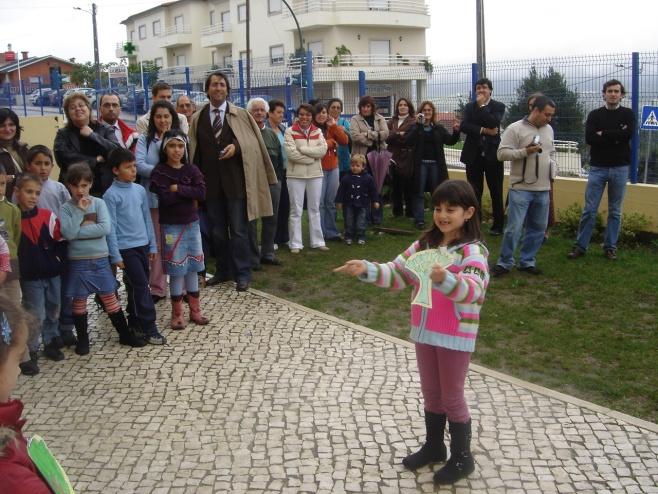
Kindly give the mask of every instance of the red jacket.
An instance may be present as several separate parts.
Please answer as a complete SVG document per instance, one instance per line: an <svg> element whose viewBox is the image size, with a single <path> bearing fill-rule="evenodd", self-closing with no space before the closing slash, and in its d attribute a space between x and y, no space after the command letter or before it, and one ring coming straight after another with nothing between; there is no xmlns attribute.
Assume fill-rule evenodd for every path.
<svg viewBox="0 0 658 494"><path fill-rule="evenodd" d="M25 421L21 416L23 409L23 403L18 400L11 400L5 403L0 403L0 482L1 492L16 494L52 494L51 490L38 472L27 453L27 442L21 431Z"/></svg>
<svg viewBox="0 0 658 494"><path fill-rule="evenodd" d="M347 145L349 142L349 137L341 125L333 125L331 126L327 126L327 130L325 138L327 143L327 152L322 159L321 163L323 171L329 171L335 169L338 165L338 154L337 156L338 145Z"/></svg>

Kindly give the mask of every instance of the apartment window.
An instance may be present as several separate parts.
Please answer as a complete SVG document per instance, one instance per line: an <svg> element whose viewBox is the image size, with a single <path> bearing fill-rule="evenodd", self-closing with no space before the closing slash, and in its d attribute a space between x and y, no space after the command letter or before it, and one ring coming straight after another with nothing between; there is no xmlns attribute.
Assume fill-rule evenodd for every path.
<svg viewBox="0 0 658 494"><path fill-rule="evenodd" d="M159 36L161 33L161 21L159 20L157 20L152 23L153 36Z"/></svg>
<svg viewBox="0 0 658 494"><path fill-rule="evenodd" d="M138 35L140 40L146 39L147 36L146 25L140 25L138 28Z"/></svg>
<svg viewBox="0 0 658 494"><path fill-rule="evenodd" d="M232 56L230 55L228 55L223 57L223 66L226 68L231 68L233 67Z"/></svg>
<svg viewBox="0 0 658 494"><path fill-rule="evenodd" d="M184 55L177 55L176 58L176 66L185 66L186 64L186 56Z"/></svg>
<svg viewBox="0 0 658 494"><path fill-rule="evenodd" d="M154 59L154 65L159 68L162 68L163 66L163 58L159 57Z"/></svg>
<svg viewBox="0 0 658 494"><path fill-rule="evenodd" d="M281 0L268 0L268 14L271 15L280 14L282 11L282 4Z"/></svg>
<svg viewBox="0 0 658 494"><path fill-rule="evenodd" d="M174 18L174 23L176 30L177 34L184 31L184 17L183 15L179 15Z"/></svg>
<svg viewBox="0 0 658 494"><path fill-rule="evenodd" d="M242 62L243 68L246 67L247 52L246 50L244 51L240 51L240 59ZM250 50L250 58L251 64L250 62L250 67L253 67L253 52L252 54Z"/></svg>
<svg viewBox="0 0 658 494"><path fill-rule="evenodd" d="M209 13L209 17L210 25L213 26L216 24L216 15L215 10L211 10Z"/></svg>
<svg viewBox="0 0 658 494"><path fill-rule="evenodd" d="M270 47L270 65L282 65L284 62L284 45L278 45Z"/></svg>
<svg viewBox="0 0 658 494"><path fill-rule="evenodd" d="M247 9L246 4L242 4L238 5L238 22L241 23L246 22L247 14Z"/></svg>
<svg viewBox="0 0 658 494"><path fill-rule="evenodd" d="M389 65L390 49L390 40L371 40L369 43L371 59L371 65Z"/></svg>
<svg viewBox="0 0 658 494"><path fill-rule="evenodd" d="M315 42L309 42L307 45L307 50L311 51L312 53L313 57L319 57L323 56L323 42L321 41L317 41Z"/></svg>
<svg viewBox="0 0 658 494"><path fill-rule="evenodd" d="M230 31L230 27L231 23L230 18L230 11L226 11L221 13L221 23L222 25L221 30L224 31Z"/></svg>

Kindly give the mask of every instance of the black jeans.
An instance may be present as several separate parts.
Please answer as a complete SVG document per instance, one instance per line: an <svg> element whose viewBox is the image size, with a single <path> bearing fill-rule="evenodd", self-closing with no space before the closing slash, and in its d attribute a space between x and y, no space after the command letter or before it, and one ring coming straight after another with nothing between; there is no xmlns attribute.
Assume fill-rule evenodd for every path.
<svg viewBox="0 0 658 494"><path fill-rule="evenodd" d="M140 328L145 335L150 336L157 334L156 319L156 312L149 286L149 273L148 246L120 250L124 265L124 282L128 299L127 306L128 322L130 326Z"/></svg>
<svg viewBox="0 0 658 494"><path fill-rule="evenodd" d="M466 165L466 173L467 179L474 189L480 205L478 212L481 216L483 190L485 177L490 194L492 203L492 208L493 222L492 229L497 229L502 231L504 224L503 185L504 173L504 167L503 163L496 160L490 160L485 157L480 155L474 164Z"/></svg>
<svg viewBox="0 0 658 494"><path fill-rule="evenodd" d="M394 216L402 216L405 210L408 217L413 217L413 203L414 193L413 178L402 175L399 171L392 170L393 176L391 197L392 205L392 212Z"/></svg>

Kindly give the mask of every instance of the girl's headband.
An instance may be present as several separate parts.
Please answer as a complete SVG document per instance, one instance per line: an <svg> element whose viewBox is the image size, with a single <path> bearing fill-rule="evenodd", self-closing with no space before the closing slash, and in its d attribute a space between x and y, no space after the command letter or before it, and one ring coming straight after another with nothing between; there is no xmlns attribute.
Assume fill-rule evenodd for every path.
<svg viewBox="0 0 658 494"><path fill-rule="evenodd" d="M162 145L162 150L166 149L167 144L172 140L178 140L184 143L185 145L185 152L184 154L185 162L189 162L188 157L188 140L187 136L181 135L172 135L174 136L169 136L164 139Z"/></svg>

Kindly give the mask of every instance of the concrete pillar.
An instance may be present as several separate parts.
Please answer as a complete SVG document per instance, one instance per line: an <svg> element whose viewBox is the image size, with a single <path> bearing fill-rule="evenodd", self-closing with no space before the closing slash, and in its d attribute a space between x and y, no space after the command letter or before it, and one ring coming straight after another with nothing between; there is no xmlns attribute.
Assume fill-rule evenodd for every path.
<svg viewBox="0 0 658 494"><path fill-rule="evenodd" d="M417 95L416 108L423 101L427 100L427 80L423 79L417 79L416 82L416 89Z"/></svg>
<svg viewBox="0 0 658 494"><path fill-rule="evenodd" d="M339 98L344 102L345 102L344 97L344 86L343 81L333 81L332 86L332 97Z"/></svg>

